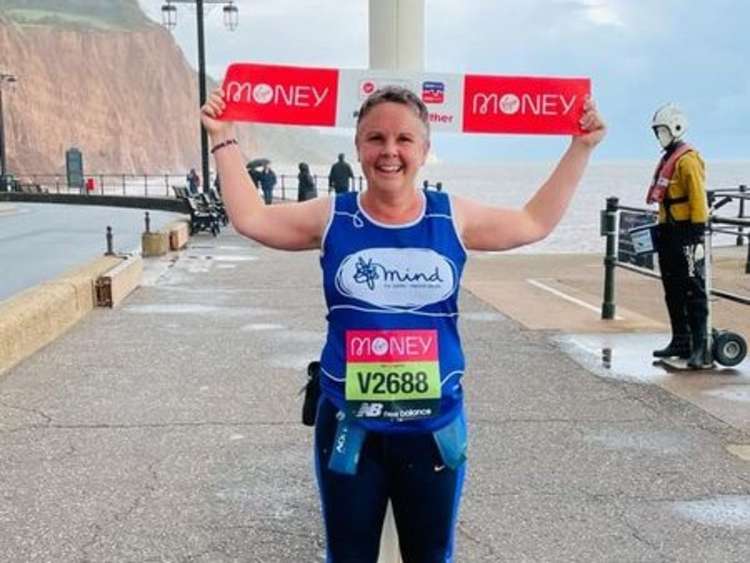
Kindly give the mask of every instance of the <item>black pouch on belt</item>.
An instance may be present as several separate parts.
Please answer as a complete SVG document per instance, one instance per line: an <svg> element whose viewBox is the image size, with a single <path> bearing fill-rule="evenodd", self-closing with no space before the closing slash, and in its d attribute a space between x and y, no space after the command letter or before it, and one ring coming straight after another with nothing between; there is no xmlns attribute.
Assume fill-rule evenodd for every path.
<svg viewBox="0 0 750 563"><path fill-rule="evenodd" d="M310 363L307 368L307 382L304 388L304 398L302 410L302 423L307 426L315 426L316 413L320 395L320 363L316 361Z"/></svg>

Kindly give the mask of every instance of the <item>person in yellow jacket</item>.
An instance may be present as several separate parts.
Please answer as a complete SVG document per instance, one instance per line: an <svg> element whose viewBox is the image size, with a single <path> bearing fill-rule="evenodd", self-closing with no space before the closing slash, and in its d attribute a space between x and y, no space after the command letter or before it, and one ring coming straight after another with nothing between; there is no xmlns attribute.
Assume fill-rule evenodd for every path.
<svg viewBox="0 0 750 563"><path fill-rule="evenodd" d="M682 111L673 104L667 104L656 111L652 120L652 128L664 152L655 172L653 183L648 193L647 203L659 203L659 224L656 234L656 246L663 287L672 330L672 339L665 348L654 351L653 355L658 358L679 357L687 359L689 368L700 369L709 363L707 345L707 321L708 307L705 286L704 234L708 216L708 207L705 183L705 164L698 152L682 140L687 127L687 121Z"/></svg>

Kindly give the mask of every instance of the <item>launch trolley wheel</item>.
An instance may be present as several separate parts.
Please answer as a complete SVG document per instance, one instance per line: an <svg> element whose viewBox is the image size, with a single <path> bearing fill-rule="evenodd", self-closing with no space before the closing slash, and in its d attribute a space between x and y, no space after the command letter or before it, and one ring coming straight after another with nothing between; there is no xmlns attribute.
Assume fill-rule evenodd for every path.
<svg viewBox="0 0 750 563"><path fill-rule="evenodd" d="M712 350L714 359L721 365L729 367L735 366L743 361L747 353L747 344L744 338L739 334L728 331L718 331L715 336Z"/></svg>

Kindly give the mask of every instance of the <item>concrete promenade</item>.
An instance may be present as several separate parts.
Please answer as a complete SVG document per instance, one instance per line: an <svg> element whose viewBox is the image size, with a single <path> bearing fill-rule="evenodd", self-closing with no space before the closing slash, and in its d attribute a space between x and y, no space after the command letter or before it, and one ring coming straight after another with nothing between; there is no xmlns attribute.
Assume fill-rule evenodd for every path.
<svg viewBox="0 0 750 563"><path fill-rule="evenodd" d="M317 253L283 253L257 247L226 230L217 238L194 236L186 251L147 261L144 283L117 310L97 309L65 335L0 377L0 559L4 561L104 562L127 561L302 563L324 560L324 541L313 473L311 429L300 425L300 390L307 362L319 355L325 328ZM457 562L744 562L750 560L750 433L740 414L725 417L668 389L663 380L681 378L687 385L709 375L661 374L659 383L622 374L575 350L581 338L600 338L602 330L585 325L555 326L575 318L558 308L575 304L526 281L530 278L561 292L566 284L583 293L573 296L583 302L597 292L583 283L566 283L564 260L485 255L473 257L462 299L461 327L468 363L465 385L470 425L469 471L457 535ZM626 318L615 336L630 335L634 341L618 341L613 354L641 353L664 339L663 314L624 300L641 293L626 284L619 312ZM744 367L717 379L738 389L740 403L749 386Z"/></svg>

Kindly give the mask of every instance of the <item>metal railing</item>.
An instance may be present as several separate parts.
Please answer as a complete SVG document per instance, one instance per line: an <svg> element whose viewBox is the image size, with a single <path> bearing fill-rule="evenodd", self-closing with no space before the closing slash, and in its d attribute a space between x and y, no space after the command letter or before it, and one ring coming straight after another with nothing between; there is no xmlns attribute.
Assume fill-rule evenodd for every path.
<svg viewBox="0 0 750 563"><path fill-rule="evenodd" d="M281 194L280 198L275 195L275 199L280 199L286 201L295 201L297 198L297 187L298 179L296 174L281 174L277 176L277 183L274 194L279 190ZM313 180L320 196L323 193L330 193L334 190L328 187L328 178L326 175L312 174ZM366 187L366 180L361 176L355 176L351 184L352 190L358 192L363 191Z"/></svg>
<svg viewBox="0 0 750 563"><path fill-rule="evenodd" d="M619 267L648 277L660 279L661 276L650 268L637 264L635 260L626 261L619 258L624 254L629 260L627 248L620 248L619 239L622 234L619 227L621 214L625 212L639 214L646 218L651 217L655 218L655 213L653 209L633 207L620 205L618 197L611 197L606 199L606 207L601 213L601 235L606 237L606 250L604 260L604 292L601 313L601 319L613 319L615 315L615 268ZM715 211L731 203L737 203L737 217L719 216L712 212L706 235L711 237L718 233L735 236L735 244L742 247L746 237L749 241L744 273L750 274L750 216L746 215L746 203L750 198L746 184L735 188L725 188L708 190L709 208ZM719 289L711 288L711 294L741 304L750 305L750 298Z"/></svg>
<svg viewBox="0 0 750 563"><path fill-rule="evenodd" d="M70 185L65 174L39 174L35 173L22 175L16 182L15 190L20 191L75 194L88 193L94 195L113 195L147 197L173 197L171 190L171 185L184 185L186 181L186 175L167 173L159 174L99 173L86 175L82 185Z"/></svg>
<svg viewBox="0 0 750 563"><path fill-rule="evenodd" d="M74 194L109 195L116 195L138 197L174 197L172 186L187 186L186 174L167 173L144 173L140 174L122 173L99 173L87 174L82 185L70 185L65 174L34 173L21 175L14 183L13 190L18 191ZM293 201L297 199L297 174L278 174L274 193L275 199ZM313 174L314 184L319 187L319 193L328 192L328 176ZM356 176L352 182L353 191L363 191L366 186L366 180L361 176ZM212 174L211 181L212 186L215 178Z"/></svg>
<svg viewBox="0 0 750 563"><path fill-rule="evenodd" d="M70 185L65 174L43 173L24 174L12 182L10 191L20 191L33 193L81 194L116 196L174 198L172 187L186 187L187 179L185 174L167 172L134 174L130 173L97 173L85 175L82 185ZM297 174L282 174L278 174L273 199L285 201L296 201L298 194L298 181ZM318 189L318 194L329 193L333 190L328 188L328 176L324 174L313 174L313 180ZM366 180L362 175L354 177L351 183L353 191L360 192L366 189ZM423 189L442 191L443 186L441 181L431 183L424 179ZM214 185L215 175L211 176L211 185Z"/></svg>

